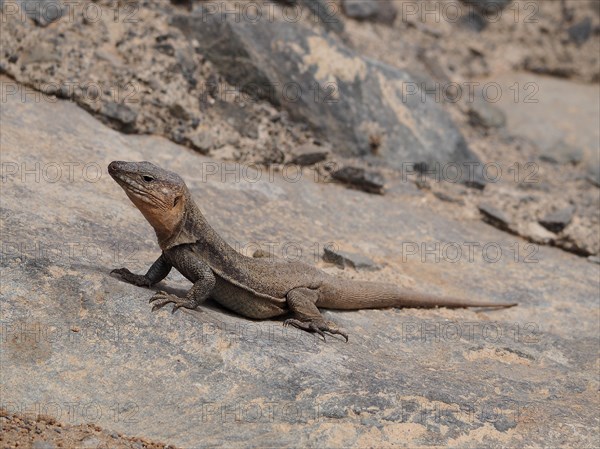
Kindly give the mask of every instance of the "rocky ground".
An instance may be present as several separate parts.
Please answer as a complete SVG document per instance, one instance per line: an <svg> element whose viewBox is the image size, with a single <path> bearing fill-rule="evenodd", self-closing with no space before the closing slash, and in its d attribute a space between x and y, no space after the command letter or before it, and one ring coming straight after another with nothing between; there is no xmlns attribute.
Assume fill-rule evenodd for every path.
<svg viewBox="0 0 600 449"><path fill-rule="evenodd" d="M174 446L153 442L139 438L129 438L116 432L106 431L93 424L77 425L64 424L56 421L55 417L36 414L28 416L24 415L9 414L5 409L0 409L0 425L2 429L2 435L0 435L0 443L5 447L14 447L39 449L66 448L92 448L137 449L143 448L154 449L175 449Z"/></svg>
<svg viewBox="0 0 600 449"><path fill-rule="evenodd" d="M3 1L0 32L2 187L2 408L3 445L12 447L164 447L158 440L180 447L326 447L403 446L500 447L595 446L598 436L598 360L600 265L599 1L444 1L436 2L287 0L279 2L80 2L58 9L55 2ZM283 329L279 320L253 324L210 304L200 312L151 314L145 301L151 292L118 282L107 274L118 265L142 272L157 254L153 234L105 171L112 159L151 160L182 174L213 225L242 252L268 251L280 257L299 257L342 276L393 282L416 289L521 303L509 311L398 310L325 313L351 333L350 343L327 342ZM180 293L188 283L172 273L167 286Z"/></svg>
<svg viewBox="0 0 600 449"><path fill-rule="evenodd" d="M463 169L471 163L487 164L486 179L498 180L502 188L489 188L475 202L492 203L507 223L503 227L536 243L556 245L581 256L599 256L600 238L595 230L600 222L594 201L600 180L597 126L588 118L596 116L597 104L590 102L587 109L572 108L568 124L580 119L588 120L587 132L558 125L564 119L558 112L579 102L573 96L597 95L600 21L597 1L499 2L485 9L486 2L429 1L419 2L327 2L323 0L301 0L276 3L236 2L80 2L62 9L60 18L53 7L37 0L20 12L15 1L4 2L1 71L20 83L49 95L72 100L113 128L129 133L158 134L220 160L266 164L288 163L304 156L306 165L327 159L335 166L370 164L389 177L402 177L414 166L458 163ZM592 85L561 84L562 95L553 94L556 82L538 74ZM558 213L561 223L544 227L545 217ZM442 192L452 187L436 181ZM481 182L481 172L474 172L475 181ZM311 65L319 68L313 72L304 69Z"/></svg>

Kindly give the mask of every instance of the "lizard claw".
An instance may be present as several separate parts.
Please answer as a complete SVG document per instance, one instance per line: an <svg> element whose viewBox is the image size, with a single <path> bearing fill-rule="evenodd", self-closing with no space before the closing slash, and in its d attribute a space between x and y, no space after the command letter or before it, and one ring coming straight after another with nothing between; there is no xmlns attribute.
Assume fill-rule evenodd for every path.
<svg viewBox="0 0 600 449"><path fill-rule="evenodd" d="M331 322L327 322L323 320L314 321L310 321L306 322L295 319L286 319L283 324L285 326L291 325L295 327L309 332L313 332L319 334L323 339L323 341L327 341L326 340L325 332L332 334L336 334L340 335L345 338L346 342L348 342L348 335L344 332L339 329L335 324Z"/></svg>
<svg viewBox="0 0 600 449"><path fill-rule="evenodd" d="M178 309L182 307L190 309L194 309L198 306L194 302L187 299L181 298L163 291L158 291L154 296L150 298L149 302L151 303L157 301L152 308L152 312L160 309L166 305L172 303L174 304L172 311L174 314Z"/></svg>
<svg viewBox="0 0 600 449"><path fill-rule="evenodd" d="M159 299L164 299L168 297L169 295L167 292L163 291L158 291L149 299L149 303L151 303Z"/></svg>
<svg viewBox="0 0 600 449"><path fill-rule="evenodd" d="M179 308L183 307L183 305L178 303L176 304L174 304L174 305L171 312L173 315Z"/></svg>
<svg viewBox="0 0 600 449"><path fill-rule="evenodd" d="M142 275L135 274L126 268L121 268L119 269L113 269L110 273L111 275L114 274L118 275L122 280L137 286L144 287L149 287L153 284L146 276Z"/></svg>
<svg viewBox="0 0 600 449"><path fill-rule="evenodd" d="M170 303L176 303L179 298L173 295L167 293L163 291L159 291L154 295L150 298L149 303L156 301L151 310L153 312L158 310Z"/></svg>

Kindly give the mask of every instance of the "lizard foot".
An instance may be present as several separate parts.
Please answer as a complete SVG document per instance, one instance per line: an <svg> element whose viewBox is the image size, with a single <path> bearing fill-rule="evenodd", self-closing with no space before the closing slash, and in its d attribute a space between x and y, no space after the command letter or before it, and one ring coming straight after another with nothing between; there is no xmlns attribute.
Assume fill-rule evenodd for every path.
<svg viewBox="0 0 600 449"><path fill-rule="evenodd" d="M323 339L325 342L325 332L333 335L335 334L340 335L345 338L346 342L348 342L348 335L343 331L338 328L336 324L330 321L319 320L317 321L302 321L295 319L286 319L283 324L285 326L291 325L299 329L305 330L305 331L318 333Z"/></svg>
<svg viewBox="0 0 600 449"><path fill-rule="evenodd" d="M157 301L153 306L151 310L154 312L160 309L166 305L172 303L174 304L172 311L173 314L175 311L182 307L190 309L195 309L198 304L185 298L181 298L177 296L167 293L163 291L159 291L149 299L150 303Z"/></svg>
<svg viewBox="0 0 600 449"><path fill-rule="evenodd" d="M110 272L110 274L116 274L123 280L134 285L142 287L150 287L152 284L146 276L142 275L135 274L126 268L122 268L118 269L115 269Z"/></svg>

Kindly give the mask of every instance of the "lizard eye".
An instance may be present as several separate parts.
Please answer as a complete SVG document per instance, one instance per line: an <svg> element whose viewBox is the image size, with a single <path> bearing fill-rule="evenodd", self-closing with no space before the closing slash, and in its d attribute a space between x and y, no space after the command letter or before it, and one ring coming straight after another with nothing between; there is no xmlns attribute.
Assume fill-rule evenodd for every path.
<svg viewBox="0 0 600 449"><path fill-rule="evenodd" d="M155 179L152 177L147 175L143 175L145 176L142 176L142 179L146 182L151 182Z"/></svg>

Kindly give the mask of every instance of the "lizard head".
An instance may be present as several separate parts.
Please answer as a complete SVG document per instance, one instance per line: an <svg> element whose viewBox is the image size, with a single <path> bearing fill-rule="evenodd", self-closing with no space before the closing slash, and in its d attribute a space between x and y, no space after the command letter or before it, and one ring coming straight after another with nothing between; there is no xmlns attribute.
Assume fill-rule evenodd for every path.
<svg viewBox="0 0 600 449"><path fill-rule="evenodd" d="M108 171L111 176L123 189L134 204L153 227L160 239L169 237L177 231L184 217L185 205L189 195L187 188L182 178L174 173L163 169L149 162L135 162L113 161L108 165Z"/></svg>

